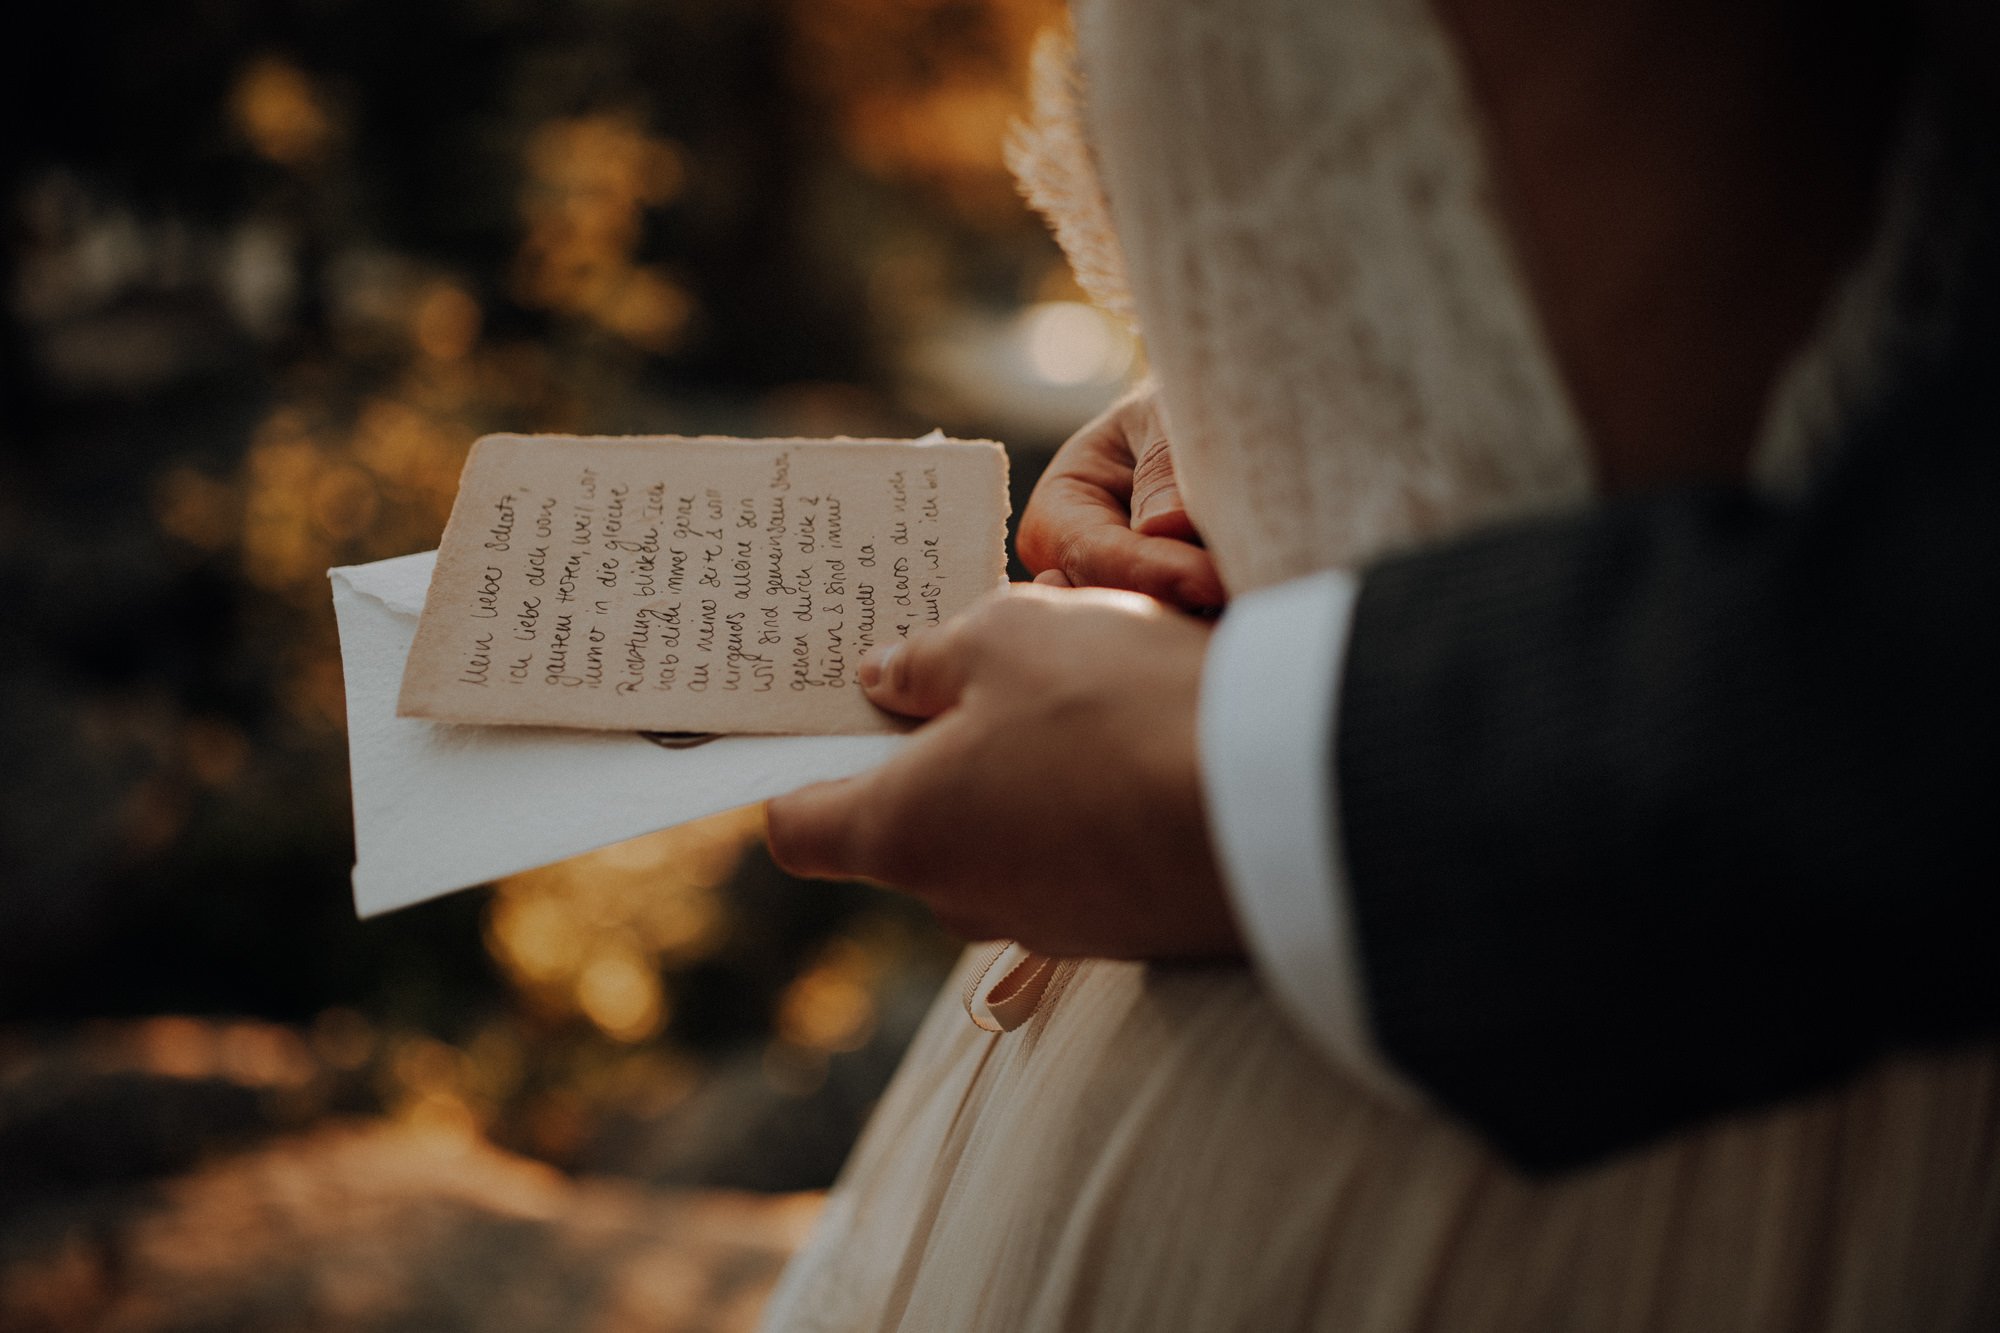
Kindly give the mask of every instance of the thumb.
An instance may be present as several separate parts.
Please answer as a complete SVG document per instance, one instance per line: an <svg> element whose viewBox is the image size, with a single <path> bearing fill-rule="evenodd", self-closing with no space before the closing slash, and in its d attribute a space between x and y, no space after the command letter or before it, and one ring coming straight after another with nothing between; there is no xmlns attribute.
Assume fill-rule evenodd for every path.
<svg viewBox="0 0 2000 1333"><path fill-rule="evenodd" d="M872 649L859 663L858 679L871 702L888 711L918 718L931 718L955 705L964 688L969 665L961 636L946 629L919 633L906 640L895 640Z"/></svg>
<svg viewBox="0 0 2000 1333"><path fill-rule="evenodd" d="M791 875L812 878L848 878L860 874L856 830L856 812L865 809L866 784L860 779L845 779L815 784L770 800L766 806L766 839L773 861Z"/></svg>

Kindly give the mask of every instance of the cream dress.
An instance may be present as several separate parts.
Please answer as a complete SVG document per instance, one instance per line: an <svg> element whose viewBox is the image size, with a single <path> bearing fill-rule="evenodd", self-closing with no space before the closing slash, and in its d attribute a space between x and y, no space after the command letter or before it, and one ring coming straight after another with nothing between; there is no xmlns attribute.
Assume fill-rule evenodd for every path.
<svg viewBox="0 0 2000 1333"><path fill-rule="evenodd" d="M1443 1117L1379 1103L1303 1040L1248 970L1065 964L1027 1024L997 1035L972 1025L959 996L989 952L975 948L930 1015L766 1318L772 1332L1033 1333L1038 1330L1620 1331L1989 1330L2000 1328L2000 1061L1991 1049L1894 1059L1832 1093L1706 1125L1581 1174L1531 1181ZM1137 315L1161 384L1184 491L1230 589L1239 592L1480 523L1589 499L1587 451L1493 209L1476 129L1451 48L1421 0L1084 0L1076 15L1080 73L1051 52L1038 69L1040 118L1017 147L1017 169L1096 296ZM1867 386L1871 349L1887 335L1886 278L1916 223L1891 206L1877 244L1774 393L1755 466L1770 485L1796 478L1826 425Z"/></svg>

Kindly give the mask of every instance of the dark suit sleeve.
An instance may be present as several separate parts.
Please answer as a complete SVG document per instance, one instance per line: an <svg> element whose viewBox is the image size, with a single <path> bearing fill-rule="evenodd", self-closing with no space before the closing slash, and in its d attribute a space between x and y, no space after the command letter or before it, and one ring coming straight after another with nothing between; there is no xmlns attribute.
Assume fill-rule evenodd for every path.
<svg viewBox="0 0 2000 1333"><path fill-rule="evenodd" d="M1575 1164L1704 1118L1826 1084L1888 1050L1980 1039L2000 1028L2000 868L1995 859L1996 689L2000 689L2000 414L1984 381L2000 377L2000 343L1987 328L1856 426L1809 494L1782 505L1739 492L1669 493L1387 562L1365 574L1341 689L1336 798L1365 989L1377 1039L1391 1062L1520 1163L1541 1169Z"/></svg>

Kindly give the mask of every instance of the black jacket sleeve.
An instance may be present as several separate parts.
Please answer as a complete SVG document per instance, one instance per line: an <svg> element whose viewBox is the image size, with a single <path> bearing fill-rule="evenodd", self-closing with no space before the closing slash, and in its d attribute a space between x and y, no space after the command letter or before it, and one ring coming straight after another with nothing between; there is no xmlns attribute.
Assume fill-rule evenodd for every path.
<svg viewBox="0 0 2000 1333"><path fill-rule="evenodd" d="M2000 884L1994 770L2000 759L2000 345L1994 297L1978 318L1847 432L1817 486L1784 504L1740 492L1666 493L1386 562L1365 574L1341 692L1335 760L1340 818L1365 989L1378 1041L1392 1062L1524 1166L1575 1164L1729 1109L1756 1105L1832 1081L1885 1051L1983 1038L2000 1030Z"/></svg>

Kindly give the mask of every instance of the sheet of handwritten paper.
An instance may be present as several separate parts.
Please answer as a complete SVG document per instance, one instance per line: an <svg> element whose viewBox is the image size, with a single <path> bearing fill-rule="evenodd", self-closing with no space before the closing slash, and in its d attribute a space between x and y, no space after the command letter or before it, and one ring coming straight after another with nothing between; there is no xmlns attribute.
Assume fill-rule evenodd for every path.
<svg viewBox="0 0 2000 1333"><path fill-rule="evenodd" d="M1004 580L1006 454L992 442L487 436L468 458L403 679L398 714L452 722L627 730L783 734L854 734L900 729L861 694L854 671L867 648L946 619Z"/></svg>

